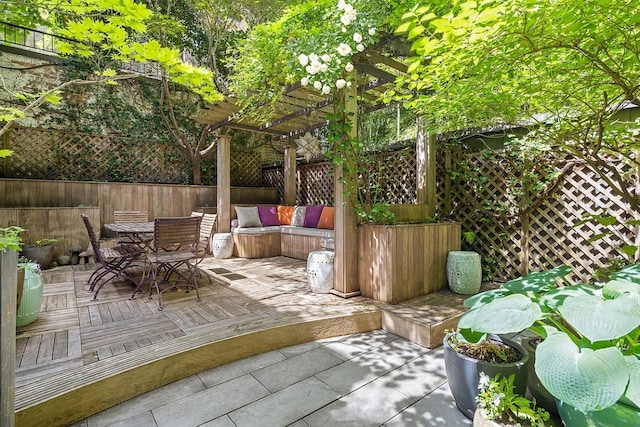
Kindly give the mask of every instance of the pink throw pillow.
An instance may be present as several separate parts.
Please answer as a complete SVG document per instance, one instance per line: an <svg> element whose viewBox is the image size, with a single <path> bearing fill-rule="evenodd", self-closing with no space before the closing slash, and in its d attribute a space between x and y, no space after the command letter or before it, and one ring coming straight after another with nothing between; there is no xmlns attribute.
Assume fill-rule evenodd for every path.
<svg viewBox="0 0 640 427"><path fill-rule="evenodd" d="M262 226L277 226L281 225L278 216L277 211L277 207L273 206L258 206L258 212Z"/></svg>
<svg viewBox="0 0 640 427"><path fill-rule="evenodd" d="M303 224L303 227L312 228L317 228L318 223L324 207L324 205L307 205L306 208L305 216Z"/></svg>

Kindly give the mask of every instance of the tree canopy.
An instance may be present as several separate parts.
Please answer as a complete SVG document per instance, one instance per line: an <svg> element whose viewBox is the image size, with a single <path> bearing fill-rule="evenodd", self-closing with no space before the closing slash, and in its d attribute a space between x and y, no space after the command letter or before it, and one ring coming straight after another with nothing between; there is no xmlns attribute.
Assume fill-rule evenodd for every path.
<svg viewBox="0 0 640 427"><path fill-rule="evenodd" d="M122 71L122 64L132 61L143 64L152 63L158 64L154 72L159 72L176 84L184 85L208 101L220 100L220 95L214 88L211 71L181 61L180 50L160 43L148 33L148 25L156 19L157 15L143 4L130 0L66 0L55 2L44 0L29 0L21 3L1 3L0 9L9 22L33 28L36 24L45 25L49 31L70 39L56 45L60 54L69 58L76 57L91 65L91 70L84 77L66 81L53 88L44 89L38 93L24 93L14 91L4 83L3 89L16 99L22 102L23 107L5 106L0 107L0 120L7 122L0 132L5 132L15 120L24 117L44 102L59 103L61 91L72 85L99 84L114 84L119 80L135 78L145 74Z"/></svg>

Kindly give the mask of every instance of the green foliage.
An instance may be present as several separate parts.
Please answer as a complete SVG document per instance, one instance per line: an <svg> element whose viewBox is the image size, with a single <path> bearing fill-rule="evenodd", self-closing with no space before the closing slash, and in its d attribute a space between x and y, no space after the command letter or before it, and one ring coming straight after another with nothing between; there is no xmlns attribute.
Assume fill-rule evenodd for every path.
<svg viewBox="0 0 640 427"><path fill-rule="evenodd" d="M490 333L506 334L519 332L526 328L545 339L536 348L535 370L542 383L553 396L581 411L601 410L624 398L640 408L640 377L637 373L640 366L640 264L635 264L611 275L611 280L602 287L587 285L557 286L557 282L569 273L571 268L564 266L543 272L536 272L524 277L507 282L498 289L478 294L464 301L470 309L459 320L460 335L475 342Z"/></svg>
<svg viewBox="0 0 640 427"><path fill-rule="evenodd" d="M627 265L634 263L637 259L636 255L639 248L627 235L629 228L640 226L640 220L629 220L622 223L615 217L608 214L605 208L600 214L588 213L583 214L583 219L574 224L572 228L577 228L587 223L597 223L602 229L602 231L588 238L587 242L591 244L606 238L612 239L613 245L608 246L609 250L606 264L602 267L597 269L594 273L595 278L606 277Z"/></svg>
<svg viewBox="0 0 640 427"><path fill-rule="evenodd" d="M355 79L351 55L374 43L397 22L397 8L409 7L410 1L397 0L392 2L356 0L349 2L330 0L319 0L314 2L306 2L288 9L278 21L256 26L239 49L240 56L234 67L233 90L247 107L263 106L266 102L269 106L282 94L284 86L298 83L311 85L321 92L333 93Z"/></svg>
<svg viewBox="0 0 640 427"><path fill-rule="evenodd" d="M37 94L27 94L11 93L25 105L19 109L22 114L30 113L37 107L47 102L60 102L59 92L70 86L82 84L114 84L121 80L136 78L140 75L119 71L121 62L135 61L139 63L156 62L165 76L169 77L174 83L182 85L211 102L219 100L221 96L216 92L210 71L184 63L180 59L180 50L162 45L147 33L147 22L152 19L154 13L143 4L128 0L84 0L79 2L66 0L52 4L39 0L4 7L10 12L8 16L33 17L32 22L20 22L28 26L44 20L50 30L73 41L60 42L56 46L61 55L80 59L90 65L85 75L80 78L63 82L58 86ZM16 111L9 111L10 119L0 132L4 133L17 117ZM21 13L29 10L28 14Z"/></svg>
<svg viewBox="0 0 640 427"><path fill-rule="evenodd" d="M20 244L22 240L19 234L25 230L20 227L16 226L10 226L5 228L0 228L0 252L5 252L8 250L18 251L21 249Z"/></svg>
<svg viewBox="0 0 640 427"><path fill-rule="evenodd" d="M424 116L432 132L445 132L463 129L484 129L498 125L523 127L531 132L529 141L541 141L553 152L583 159L611 185L613 191L625 199L635 211L640 207L640 197L628 190L634 186L635 175L617 174L608 160L612 154L620 157L635 170L640 166L636 154L639 123L620 114L631 103L638 105L640 89L639 45L635 42L640 34L637 19L640 13L640 3L626 0L621 3L567 0L557 1L490 0L482 2L437 2L434 6L417 8L406 14L397 31L411 41L415 55L409 59L409 75L398 80L398 84L418 94L401 97L391 92L388 98L396 98Z"/></svg>
<svg viewBox="0 0 640 427"><path fill-rule="evenodd" d="M534 427L545 427L550 418L549 412L542 408L536 407L535 403L522 396L519 395L514 392L514 385L515 375L506 377L498 373L495 377L488 377L484 372L480 372L479 394L475 397L479 408L486 414L487 418L503 425L519 425L523 422Z"/></svg>

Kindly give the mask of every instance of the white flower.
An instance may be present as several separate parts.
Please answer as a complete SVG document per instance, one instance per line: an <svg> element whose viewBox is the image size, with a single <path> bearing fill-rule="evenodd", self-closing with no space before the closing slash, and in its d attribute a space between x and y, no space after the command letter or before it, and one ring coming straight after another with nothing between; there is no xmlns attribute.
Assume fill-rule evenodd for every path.
<svg viewBox="0 0 640 427"><path fill-rule="evenodd" d="M345 65L345 69L348 73L349 72L353 71L354 67L352 63L351 64L350 62Z"/></svg>
<svg viewBox="0 0 640 427"><path fill-rule="evenodd" d="M328 54L323 54L321 58L322 60L323 61L327 63L331 61L332 57Z"/></svg>
<svg viewBox="0 0 640 427"><path fill-rule="evenodd" d="M347 14L344 14L340 19L341 22L346 26L348 26L351 22L351 20Z"/></svg>
<svg viewBox="0 0 640 427"><path fill-rule="evenodd" d="M309 59L306 54L300 54L298 58L299 62L303 67L308 65Z"/></svg>
<svg viewBox="0 0 640 427"><path fill-rule="evenodd" d="M305 68L306 72L310 74L312 74L311 72L312 68L311 65L307 65Z"/></svg>
<svg viewBox="0 0 640 427"><path fill-rule="evenodd" d="M309 66L309 70L306 71L310 74L314 75L321 71L321 63L316 61L317 62L312 62Z"/></svg>
<svg viewBox="0 0 640 427"><path fill-rule="evenodd" d="M365 48L363 44L359 44L356 46L356 50L359 52L363 52Z"/></svg>
<svg viewBox="0 0 640 427"><path fill-rule="evenodd" d="M490 382L490 377L483 372L479 372L479 380L478 389L482 391L486 389Z"/></svg>
<svg viewBox="0 0 640 427"><path fill-rule="evenodd" d="M358 33L354 33L353 38L353 39L356 43L360 43L362 40L362 35Z"/></svg>
<svg viewBox="0 0 640 427"><path fill-rule="evenodd" d="M342 27L342 32L345 33L347 32L347 29L344 27Z"/></svg>
<svg viewBox="0 0 640 427"><path fill-rule="evenodd" d="M339 0L338 3L338 10L344 10L344 9L346 5L346 4L345 0Z"/></svg>
<svg viewBox="0 0 640 427"><path fill-rule="evenodd" d="M331 89L328 85L324 85L322 88L322 94L328 94L330 93Z"/></svg>
<svg viewBox="0 0 640 427"><path fill-rule="evenodd" d="M313 85L315 89L320 90L322 87L322 83L319 81L315 81Z"/></svg>
<svg viewBox="0 0 640 427"><path fill-rule="evenodd" d="M346 84L346 85L349 89L352 85L352 82L350 81L349 80Z"/></svg>
<svg viewBox="0 0 640 427"><path fill-rule="evenodd" d="M344 56L349 55L352 51L351 47L348 45L344 43L340 43L340 44L337 48L338 53L342 56Z"/></svg>
<svg viewBox="0 0 640 427"><path fill-rule="evenodd" d="M317 54L313 53L311 53L308 58L310 62L318 62L319 58L319 56Z"/></svg>
<svg viewBox="0 0 640 427"><path fill-rule="evenodd" d="M495 405L493 406L498 407L500 404L502 398L506 396L505 395L504 393L496 393L493 398L492 405Z"/></svg>
<svg viewBox="0 0 640 427"><path fill-rule="evenodd" d="M343 9L345 11L345 15L346 14L353 12L354 12L353 6L349 4L345 3Z"/></svg>
<svg viewBox="0 0 640 427"><path fill-rule="evenodd" d="M347 82L343 79L338 79L336 82L336 87L337 89L341 89L345 87L346 83Z"/></svg>
<svg viewBox="0 0 640 427"><path fill-rule="evenodd" d="M374 36L376 32L376 29L374 28L369 28L368 33L370 36Z"/></svg>
<svg viewBox="0 0 640 427"><path fill-rule="evenodd" d="M328 65L324 63L320 65L320 72L326 72L328 69Z"/></svg>
<svg viewBox="0 0 640 427"><path fill-rule="evenodd" d="M303 77L300 82L301 86L307 86L310 82L309 78L307 77Z"/></svg>

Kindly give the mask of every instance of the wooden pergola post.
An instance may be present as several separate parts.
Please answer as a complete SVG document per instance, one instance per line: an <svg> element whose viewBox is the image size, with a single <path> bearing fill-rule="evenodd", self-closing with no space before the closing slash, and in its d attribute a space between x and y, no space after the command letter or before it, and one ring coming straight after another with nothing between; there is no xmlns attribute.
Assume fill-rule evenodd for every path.
<svg viewBox="0 0 640 427"><path fill-rule="evenodd" d="M424 127L424 122L422 118L418 116L417 121L416 150L416 162L417 204L426 204L428 207L428 216L434 216L436 211L436 141L435 134L429 134L427 137Z"/></svg>
<svg viewBox="0 0 640 427"><path fill-rule="evenodd" d="M231 146L230 148L231 137L227 135L221 135L218 137L217 152L217 181L216 185L217 189L217 232L224 233L230 232L231 214L230 191L231 184L230 181L230 170L231 166L230 157Z"/></svg>
<svg viewBox="0 0 640 427"><path fill-rule="evenodd" d="M284 204L291 206L296 204L296 197L297 193L296 178L297 173L296 168L296 146L288 145L285 147L284 158Z"/></svg>
<svg viewBox="0 0 640 427"><path fill-rule="evenodd" d="M16 346L16 305L17 283L17 269L18 253L14 251L7 251L0 254L0 306L2 321L2 327L0 331L0 426L13 426L15 422L15 380Z"/></svg>
<svg viewBox="0 0 640 427"><path fill-rule="evenodd" d="M358 192L357 173L341 164L335 164L334 169L334 190L335 212L334 242L335 246L334 273L334 288L331 293L345 298L360 295L358 279L358 252L359 248L358 219L352 199L347 193L347 189L353 196ZM350 137L357 138L357 107L356 88L354 84L351 88L345 88L342 92L347 110L352 118ZM348 158L347 162L355 160L357 155L353 146L352 150L345 150L344 156Z"/></svg>

